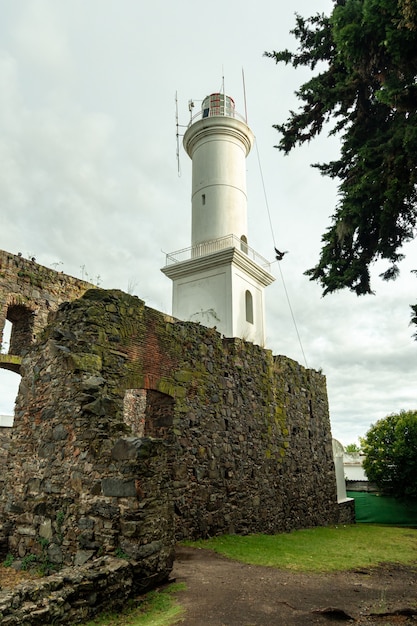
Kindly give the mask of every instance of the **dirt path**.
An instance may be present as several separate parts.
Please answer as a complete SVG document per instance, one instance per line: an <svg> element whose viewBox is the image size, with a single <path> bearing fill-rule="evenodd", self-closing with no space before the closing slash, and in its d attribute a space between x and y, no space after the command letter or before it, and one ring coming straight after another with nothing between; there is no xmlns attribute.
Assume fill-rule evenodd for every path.
<svg viewBox="0 0 417 626"><path fill-rule="evenodd" d="M206 550L179 547L172 577L178 582L186 582L187 590L176 595L186 610L183 626L285 626L336 625L344 622L360 625L376 624L380 626L393 626L399 624L417 624L417 567L408 567L389 565L369 570L330 574L304 574L292 573L265 567L247 565L228 560Z"/></svg>

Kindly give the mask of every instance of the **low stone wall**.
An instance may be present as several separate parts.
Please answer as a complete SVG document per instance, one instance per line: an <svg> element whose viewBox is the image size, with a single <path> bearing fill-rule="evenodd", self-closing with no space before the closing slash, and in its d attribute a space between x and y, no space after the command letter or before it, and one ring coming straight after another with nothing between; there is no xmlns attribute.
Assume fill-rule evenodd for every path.
<svg viewBox="0 0 417 626"><path fill-rule="evenodd" d="M363 492L377 492L381 490L373 483L366 480L346 480L346 491Z"/></svg>
<svg viewBox="0 0 417 626"><path fill-rule="evenodd" d="M75 624L89 620L103 610L116 610L125 607L128 599L145 591L161 581L149 573L140 562L129 561L106 556L80 567L64 568L58 573L42 578L21 583L11 590L0 591L0 623L4 626L47 626L51 624Z"/></svg>

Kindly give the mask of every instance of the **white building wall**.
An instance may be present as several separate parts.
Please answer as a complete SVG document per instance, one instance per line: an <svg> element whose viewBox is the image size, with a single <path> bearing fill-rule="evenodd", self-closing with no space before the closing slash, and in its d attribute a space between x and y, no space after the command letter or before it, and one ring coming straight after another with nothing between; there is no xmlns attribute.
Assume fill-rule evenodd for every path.
<svg viewBox="0 0 417 626"><path fill-rule="evenodd" d="M174 281L173 288L173 316L179 319L196 322L212 328L216 327L219 332L227 336L227 331L232 327L232 315L230 299L227 294L231 291L230 267L225 266L195 273L191 276L186 276Z"/></svg>
<svg viewBox="0 0 417 626"><path fill-rule="evenodd" d="M174 264L162 270L173 280L173 316L181 320L199 322L209 327L214 327L226 337L239 337L262 346L265 340L264 299L264 286L273 280L272 276L248 259L246 255L235 248L221 249L215 254L196 257L187 262ZM252 296L253 324L247 319L246 296L248 290Z"/></svg>
<svg viewBox="0 0 417 626"><path fill-rule="evenodd" d="M13 427L14 420L14 416L6 415L0 415L0 427Z"/></svg>
<svg viewBox="0 0 417 626"><path fill-rule="evenodd" d="M192 161L192 245L233 234L239 238L243 236L247 237L246 158L252 144L253 136L248 126L242 122L233 118L223 117L213 117L196 122L188 128L184 136L184 146Z"/></svg>
<svg viewBox="0 0 417 626"><path fill-rule="evenodd" d="M233 313L233 323L232 336L239 337L259 345L263 346L265 342L265 327L263 297L263 289L245 273L238 269L234 268L232 280L232 289L233 297L232 301ZM251 293L252 297L253 311L253 323L248 322L246 318L246 293L247 289Z"/></svg>
<svg viewBox="0 0 417 626"><path fill-rule="evenodd" d="M346 492L346 486L344 472L343 459L344 449L341 443L337 440L333 438L332 441L333 457L335 466L335 470L337 490L337 495L338 503L344 502L352 499L348 498Z"/></svg>
<svg viewBox="0 0 417 626"><path fill-rule="evenodd" d="M241 144L217 135L216 139L211 137L209 141L201 142L193 153L192 212L192 246L204 241L234 234L239 237L243 235L247 236L247 204L245 168L245 153Z"/></svg>
<svg viewBox="0 0 417 626"><path fill-rule="evenodd" d="M345 454L343 463L345 476L347 480L360 481L367 481L368 479L363 468L362 462L363 458L362 456L354 457Z"/></svg>

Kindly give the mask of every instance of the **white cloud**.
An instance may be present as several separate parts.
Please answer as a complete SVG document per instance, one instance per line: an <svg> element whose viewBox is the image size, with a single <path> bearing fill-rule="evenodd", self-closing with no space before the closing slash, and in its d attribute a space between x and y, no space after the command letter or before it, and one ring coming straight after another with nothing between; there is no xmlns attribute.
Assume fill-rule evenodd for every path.
<svg viewBox="0 0 417 626"><path fill-rule="evenodd" d="M50 2L50 0L22 0L18 6L18 16L11 29L12 36L18 53L23 62L29 63L34 71L38 71L47 75L54 80L68 80L68 75L72 69L72 59L63 17L56 2Z"/></svg>
<svg viewBox="0 0 417 626"><path fill-rule="evenodd" d="M257 147L248 158L249 234L251 246L270 259L273 255L273 242L290 251L281 265L302 345L301 349L277 265L273 265L277 280L266 292L268 347L303 363L303 350L310 368L322 368L327 377L333 431L345 444L364 434L372 421L401 408L415 408L415 343L411 338L409 304L417 300L416 280L408 271L417 265L415 245L407 246L407 259L399 281L386 285L377 280L377 296L359 299L347 292L322 298L319 286L310 282L302 273L317 262L322 236L337 201L336 186L309 166L311 162L331 160L340 147L337 139L323 137L285 157L272 147L280 139L272 125L286 120L289 109L298 107L294 92L308 73L281 66L262 56L264 51L296 46L288 31L294 26L294 12L311 15L311 2L299 0L287 7L262 0L256 4L215 0L205 8L185 0L175 3L102 0L23 0L13 3L0 0L0 194L3 208L0 214L0 248L33 255L43 264L61 263L59 269L76 276L101 277L103 287L135 288L135 293L153 308L170 311L171 282L158 271L164 263L164 253L190 246L191 170L189 157L181 150L181 177L177 176L174 94L178 91L180 124L188 123L187 99L199 100L221 86L223 74L227 91L235 98L238 111L244 112L242 72L244 68L249 122L257 138ZM0 412L5 395L13 396L12 379L0 386ZM319 0L313 10L328 12L334 4L329 0ZM270 217L265 203L266 190Z"/></svg>

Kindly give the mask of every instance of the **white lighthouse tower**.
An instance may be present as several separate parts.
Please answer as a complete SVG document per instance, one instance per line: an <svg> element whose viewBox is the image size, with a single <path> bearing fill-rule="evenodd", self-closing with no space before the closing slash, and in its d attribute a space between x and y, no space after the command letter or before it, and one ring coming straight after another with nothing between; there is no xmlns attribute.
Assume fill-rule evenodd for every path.
<svg viewBox="0 0 417 626"><path fill-rule="evenodd" d="M245 121L236 113L233 99L221 93L214 93L203 100L201 111L192 118L183 138L184 148L192 160L192 231L190 248L167 254L166 265L161 271L173 281L173 296L172 315L178 319L198 322L209 327L216 327L218 331L227 337L239 337L260 345L265 344L264 288L274 281L268 262L248 245L247 223L246 160L254 141L253 134Z"/></svg>

